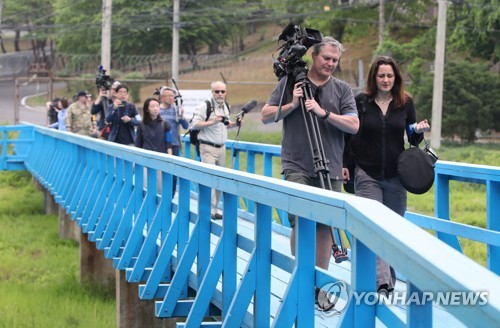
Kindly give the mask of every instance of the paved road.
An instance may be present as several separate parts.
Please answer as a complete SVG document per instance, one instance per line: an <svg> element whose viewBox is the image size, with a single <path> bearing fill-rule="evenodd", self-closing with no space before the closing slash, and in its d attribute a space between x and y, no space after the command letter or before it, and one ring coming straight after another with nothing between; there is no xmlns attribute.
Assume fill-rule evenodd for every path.
<svg viewBox="0 0 500 328"><path fill-rule="evenodd" d="M23 84L20 88L20 122L27 122L39 125L46 125L46 113L44 106L30 107L25 104L26 97L42 94L46 94L48 86L44 83L31 82L33 83ZM15 90L14 80L6 81L0 79L0 124L14 124ZM282 127L281 122L264 125L261 121L260 114L260 108L258 108L245 116L245 124L242 130L255 130L263 133L280 131Z"/></svg>
<svg viewBox="0 0 500 328"><path fill-rule="evenodd" d="M14 124L15 94L15 87L14 80L8 81L0 81L0 122L3 123ZM44 107L36 107L34 108L20 104L20 122L28 122L40 125L46 125L46 115ZM21 100L28 96L32 96L38 94L47 92L47 84L37 83L23 85L20 89L20 96Z"/></svg>

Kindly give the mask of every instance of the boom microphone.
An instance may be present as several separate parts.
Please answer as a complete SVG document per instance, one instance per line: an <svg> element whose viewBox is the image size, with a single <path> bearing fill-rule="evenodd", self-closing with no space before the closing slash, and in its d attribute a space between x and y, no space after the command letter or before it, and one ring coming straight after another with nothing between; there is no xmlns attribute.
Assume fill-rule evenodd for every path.
<svg viewBox="0 0 500 328"><path fill-rule="evenodd" d="M239 117L249 112L254 109L257 105L257 101L256 100L252 100L248 102L241 108L241 112L236 115L236 117Z"/></svg>

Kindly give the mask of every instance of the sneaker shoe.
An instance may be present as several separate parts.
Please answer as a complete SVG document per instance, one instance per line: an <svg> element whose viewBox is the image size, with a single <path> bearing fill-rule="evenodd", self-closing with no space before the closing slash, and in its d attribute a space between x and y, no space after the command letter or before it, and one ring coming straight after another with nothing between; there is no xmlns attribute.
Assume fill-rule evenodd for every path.
<svg viewBox="0 0 500 328"><path fill-rule="evenodd" d="M390 294L388 289L384 288L379 288L377 292L381 298L382 296L389 299L389 294Z"/></svg>
<svg viewBox="0 0 500 328"><path fill-rule="evenodd" d="M315 303L319 309L320 310L326 312L330 311L331 310L335 307L336 300L334 296L334 295L316 287L315 290Z"/></svg>
<svg viewBox="0 0 500 328"><path fill-rule="evenodd" d="M210 217L214 220L222 220L222 215L218 213L215 214Z"/></svg>
<svg viewBox="0 0 500 328"><path fill-rule="evenodd" d="M383 295L388 298L390 294L394 291L394 288L389 288L389 285L387 284L383 284L378 287L377 292L378 294Z"/></svg>
<svg viewBox="0 0 500 328"><path fill-rule="evenodd" d="M346 252L341 250L335 243L332 247L333 256L335 260L336 263L340 263L344 261L349 259Z"/></svg>

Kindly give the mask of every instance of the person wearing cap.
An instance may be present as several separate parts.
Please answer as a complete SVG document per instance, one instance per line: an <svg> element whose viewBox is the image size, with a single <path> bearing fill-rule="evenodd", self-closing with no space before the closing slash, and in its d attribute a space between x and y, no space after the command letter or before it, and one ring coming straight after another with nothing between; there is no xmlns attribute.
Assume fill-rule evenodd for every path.
<svg viewBox="0 0 500 328"><path fill-rule="evenodd" d="M127 101L129 97L128 92L128 87L124 85L120 85L115 89L116 93L116 97L113 101L113 103L108 109L108 114L105 121L111 124L111 129L107 140L114 142L127 145L134 145L135 137L135 127L139 125L142 120L134 104Z"/></svg>
<svg viewBox="0 0 500 328"><path fill-rule="evenodd" d="M81 91L77 93L75 102L69 106L66 115L66 127L68 131L78 134L88 136L96 136L97 132L95 128L92 123L92 118L90 110L90 107L87 102L87 97L88 93L85 91Z"/></svg>

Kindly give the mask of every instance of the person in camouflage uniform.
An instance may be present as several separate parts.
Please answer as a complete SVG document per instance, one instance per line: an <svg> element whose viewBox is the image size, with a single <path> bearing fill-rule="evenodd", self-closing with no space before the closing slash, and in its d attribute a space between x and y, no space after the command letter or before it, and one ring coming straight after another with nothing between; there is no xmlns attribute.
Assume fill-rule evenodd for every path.
<svg viewBox="0 0 500 328"><path fill-rule="evenodd" d="M90 107L87 102L87 92L85 91L78 92L76 101L70 105L67 111L66 118L66 126L68 131L78 134L88 136L95 136L97 132L95 126L92 122L92 118L91 114Z"/></svg>

